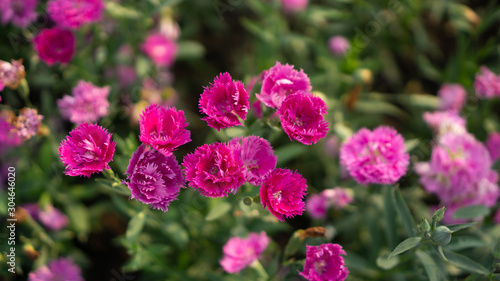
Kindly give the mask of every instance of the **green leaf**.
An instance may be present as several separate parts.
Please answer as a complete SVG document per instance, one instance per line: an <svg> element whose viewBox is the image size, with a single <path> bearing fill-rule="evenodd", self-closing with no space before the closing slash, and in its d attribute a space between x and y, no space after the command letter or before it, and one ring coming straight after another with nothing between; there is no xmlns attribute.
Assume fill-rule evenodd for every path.
<svg viewBox="0 0 500 281"><path fill-rule="evenodd" d="M189 241L189 235L185 228L179 223L175 222L171 222L171 223L166 224L164 228L162 229L163 231L175 244L177 246L181 249L184 249L187 245Z"/></svg>
<svg viewBox="0 0 500 281"><path fill-rule="evenodd" d="M463 229L473 226L477 224L477 222L472 222L470 223L458 224L450 225L446 226L453 232L455 232L460 230Z"/></svg>
<svg viewBox="0 0 500 281"><path fill-rule="evenodd" d="M452 239L452 240L445 248L451 251L456 251L468 248L473 248L484 247L489 245L486 241L482 240L472 237L463 236L459 236Z"/></svg>
<svg viewBox="0 0 500 281"><path fill-rule="evenodd" d="M412 139L405 141L405 147L407 152L409 152L413 150L415 148L420 144L420 140L418 139Z"/></svg>
<svg viewBox="0 0 500 281"><path fill-rule="evenodd" d="M291 144L285 145L280 147L275 150L275 154L278 158L277 165L278 167L283 165L287 163L289 161L301 155L306 152L307 148L307 146L301 144L293 143Z"/></svg>
<svg viewBox="0 0 500 281"><path fill-rule="evenodd" d="M205 49L203 45L198 42L194 41L179 41L178 44L178 53L176 57L176 59L180 60L183 59L190 59L203 57L205 53Z"/></svg>
<svg viewBox="0 0 500 281"><path fill-rule="evenodd" d="M416 255L420 261L423 265L428 277L429 281L437 281L441 280L438 267L434 260L430 255L425 252L421 250L416 250Z"/></svg>
<svg viewBox="0 0 500 281"><path fill-rule="evenodd" d="M78 233L78 238L82 241L86 240L86 237L90 230L90 223L89 214L87 209L84 205L78 204L67 204L66 209L70 221L76 233Z"/></svg>
<svg viewBox="0 0 500 281"><path fill-rule="evenodd" d="M137 9L126 7L116 2L107 2L106 5L106 13L110 15L112 18L119 19L136 19L142 17L142 15Z"/></svg>
<svg viewBox="0 0 500 281"><path fill-rule="evenodd" d="M464 269L470 272L477 273L483 275L488 275L489 273L488 269L487 269L482 265L465 256L456 253L443 248L443 252L446 257L448 261L456 266Z"/></svg>
<svg viewBox="0 0 500 281"><path fill-rule="evenodd" d="M221 201L211 208L205 219L207 220L205 221L212 221L217 219L224 215L231 210L231 204L227 203L228 202Z"/></svg>
<svg viewBox="0 0 500 281"><path fill-rule="evenodd" d="M421 237L412 237L403 241L398 245L396 247L393 252L389 255L389 259L390 258L393 256L395 256L407 251L419 245L422 239Z"/></svg>
<svg viewBox="0 0 500 281"><path fill-rule="evenodd" d="M294 255L298 250L302 244L304 240L302 234L305 230L300 229L296 231L295 231L289 240L285 248L284 253L284 258L286 258Z"/></svg>
<svg viewBox="0 0 500 281"><path fill-rule="evenodd" d="M411 214L409 209L400 192L398 187L394 187L396 188L393 188L393 198L396 209L400 217L406 233L407 233L407 235L411 237L415 237L416 233L414 227L416 224Z"/></svg>
<svg viewBox="0 0 500 281"><path fill-rule="evenodd" d="M395 256L391 257L390 255L386 254L383 255L377 258L376 262L377 266L383 269L387 270L391 269L397 265L399 264L399 257Z"/></svg>
<svg viewBox="0 0 500 281"><path fill-rule="evenodd" d="M454 212L453 217L455 219L471 219L479 217L483 217L489 214L490 210L489 208L483 205L471 205L473 206L468 206L460 208Z"/></svg>
<svg viewBox="0 0 500 281"><path fill-rule="evenodd" d="M394 205L392 198L392 193L390 188L384 188L383 193L383 199L384 207L383 211L384 215L384 220L386 224L384 228L390 249L396 247L398 241L397 238L396 213Z"/></svg>
<svg viewBox="0 0 500 281"><path fill-rule="evenodd" d="M142 231L144 227L146 220L147 217L145 212L143 211L142 211L133 216L128 225L125 236L128 242L130 243L137 239L137 238Z"/></svg>

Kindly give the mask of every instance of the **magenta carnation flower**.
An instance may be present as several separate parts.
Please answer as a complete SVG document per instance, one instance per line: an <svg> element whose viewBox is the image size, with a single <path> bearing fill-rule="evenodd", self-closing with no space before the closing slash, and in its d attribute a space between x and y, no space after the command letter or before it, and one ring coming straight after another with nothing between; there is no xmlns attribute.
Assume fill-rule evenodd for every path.
<svg viewBox="0 0 500 281"><path fill-rule="evenodd" d="M36 8L38 4L38 0L2 0L0 3L0 15L3 26L9 22L10 22L14 25L21 28L25 28L33 22L37 17Z"/></svg>
<svg viewBox="0 0 500 281"><path fill-rule="evenodd" d="M201 194L208 197L217 197L228 196L228 193L236 193L237 189L245 182L245 178L244 174L245 170L243 163L240 157L232 152L229 146L224 143L214 143L212 144L206 144L200 147L196 148L195 152L186 155L182 164L185 169L186 176L190 186L200 191Z"/></svg>
<svg viewBox="0 0 500 281"><path fill-rule="evenodd" d="M155 34L152 34L147 37L142 47L143 52L147 54L153 62L159 66L171 66L174 62L176 55L177 55L178 47L176 43L163 35L159 33Z"/></svg>
<svg viewBox="0 0 500 281"><path fill-rule="evenodd" d="M339 187L335 187L337 188L323 190L320 194L321 196L327 200L329 206L332 206L336 208L341 209L348 205L349 204L354 200L352 192L352 190L344 188Z"/></svg>
<svg viewBox="0 0 500 281"><path fill-rule="evenodd" d="M299 71L295 70L293 65L283 65L279 62L276 62L276 65L263 72L262 77L262 86L260 94L255 96L268 107L279 108L284 99L289 95L299 91L310 91L312 88L308 76L304 73L302 69Z"/></svg>
<svg viewBox="0 0 500 281"><path fill-rule="evenodd" d="M9 122L8 122L4 116L0 116L0 142L3 146L0 146L0 152L3 152L3 150L10 146L17 146L21 144L22 140L19 135L16 128Z"/></svg>
<svg viewBox="0 0 500 281"><path fill-rule="evenodd" d="M181 187L185 187L185 179L180 166L174 156L175 155L166 156L143 143L131 157L126 173L128 182L123 182L128 186L131 191L131 197L146 204L150 204L152 208L161 210L166 212L170 203L178 197Z"/></svg>
<svg viewBox="0 0 500 281"><path fill-rule="evenodd" d="M74 264L71 258L59 258L59 259L51 261L48 266L42 266L35 271L30 273L29 272L28 281L53 281L57 280L74 281L84 281L83 277L82 279L80 268Z"/></svg>
<svg viewBox="0 0 500 281"><path fill-rule="evenodd" d="M492 98L500 96L500 76L497 76L486 67L482 66L480 69L480 73L476 74L474 84L476 95L480 98L492 99Z"/></svg>
<svg viewBox="0 0 500 281"><path fill-rule="evenodd" d="M245 180L251 184L255 185L259 185L268 173L275 168L277 162L277 158L274 154L274 151L267 140L256 136L250 136L242 138L234 138L229 143L230 148L237 156L241 157L243 163L244 169Z"/></svg>
<svg viewBox="0 0 500 281"><path fill-rule="evenodd" d="M19 116L14 120L13 124L16 128L16 132L23 142L38 134L41 125L41 121L44 117L38 114L37 109L23 108L20 112Z"/></svg>
<svg viewBox="0 0 500 281"><path fill-rule="evenodd" d="M282 127L291 140L295 140L307 145L315 144L320 139L326 137L328 130L328 122L324 117L326 114L328 109L326 103L320 98L311 93L300 91L297 93L287 96L278 110Z"/></svg>
<svg viewBox="0 0 500 281"><path fill-rule="evenodd" d="M358 183L366 185L370 183L381 184L394 184L406 173L409 162L409 156L406 152L403 137L397 133L397 131L389 127L381 126L372 131L365 128L360 130L348 139L342 146L340 152L340 160L342 165L346 167L350 174Z"/></svg>
<svg viewBox="0 0 500 281"><path fill-rule="evenodd" d="M77 85L77 86L72 89L72 96L66 95L57 101L58 106L62 116L67 119L76 124L98 121L100 118L108 115L109 106L108 97L110 90L110 86L103 87L99 87L92 84L92 83L80 80Z"/></svg>
<svg viewBox="0 0 500 281"><path fill-rule="evenodd" d="M101 19L105 5L102 0L50 0L47 4L47 11L51 19L55 21L59 28L63 28L78 29L81 25L98 21Z"/></svg>
<svg viewBox="0 0 500 281"><path fill-rule="evenodd" d="M496 132L489 134L488 138L486 141L486 146L490 154L491 159L494 161L498 160L500 157L500 133Z"/></svg>
<svg viewBox="0 0 500 281"><path fill-rule="evenodd" d="M285 217L288 218L292 217L296 215L301 215L305 209L305 204L303 200L307 190L306 180L299 173L290 171L292 170L278 168L272 171L261 184L260 192L261 202L264 209L267 205L269 211L281 221L284 221Z"/></svg>
<svg viewBox="0 0 500 281"><path fill-rule="evenodd" d="M344 258L340 255L347 255L340 245L328 243L330 244L324 244L317 246L306 245L306 259L304 268L300 275L310 281L344 281L349 273L348 269L345 265Z"/></svg>
<svg viewBox="0 0 500 281"><path fill-rule="evenodd" d="M310 196L309 196L306 201L306 209L310 216L315 219L323 219L326 217L329 206L328 201L326 198L318 194L314 194Z"/></svg>
<svg viewBox="0 0 500 281"><path fill-rule="evenodd" d="M250 233L248 238L233 237L224 245L223 250L224 256L220 262L221 265L226 272L231 273L237 273L249 265L254 261L258 259L261 254L267 247L270 241L270 239L263 230L261 233Z"/></svg>
<svg viewBox="0 0 500 281"><path fill-rule="evenodd" d="M66 63L70 62L73 56L75 49L75 37L71 31L55 27L51 29L44 29L33 39L34 49L40 58L49 65L56 63Z"/></svg>
<svg viewBox="0 0 500 281"><path fill-rule="evenodd" d="M201 113L208 115L208 116L201 119L207 122L209 126L218 130L239 125L243 125L240 119L244 121L246 118L249 108L249 96L242 82L240 81L233 81L229 73L226 72L219 75L210 86L206 87L200 98L199 105Z"/></svg>
<svg viewBox="0 0 500 281"><path fill-rule="evenodd" d="M93 173L100 172L104 169L110 169L108 164L112 159L115 150L116 142L111 140L111 133L102 127L95 124L83 123L71 131L67 137L61 143L59 147L59 153L61 160L66 166L65 174L71 176L85 176L89 177Z"/></svg>
<svg viewBox="0 0 500 281"><path fill-rule="evenodd" d="M140 116L140 131L141 133L139 137L141 141L150 145L161 153L168 156L180 146L191 141L189 130L185 129L189 124L186 120L183 110L178 111L174 108L153 104L148 106L147 106Z"/></svg>
<svg viewBox="0 0 500 281"><path fill-rule="evenodd" d="M345 37L341 36L334 36L329 39L328 44L329 49L331 53L335 56L342 56L347 53L350 47L350 43L349 42Z"/></svg>
<svg viewBox="0 0 500 281"><path fill-rule="evenodd" d="M308 0L281 0L283 8L284 11L287 12L291 13L292 12L298 12L303 11L307 8L308 4Z"/></svg>
<svg viewBox="0 0 500 281"><path fill-rule="evenodd" d="M467 93L461 84L443 84L438 92L438 95L440 99L440 110L449 110L455 112L459 112L465 104Z"/></svg>
<svg viewBox="0 0 500 281"><path fill-rule="evenodd" d="M44 226L53 231L56 231L61 229L68 225L69 221L68 217L63 213L62 212L51 205L46 205L44 209L40 210L40 211L38 215L38 220L41 221Z"/></svg>

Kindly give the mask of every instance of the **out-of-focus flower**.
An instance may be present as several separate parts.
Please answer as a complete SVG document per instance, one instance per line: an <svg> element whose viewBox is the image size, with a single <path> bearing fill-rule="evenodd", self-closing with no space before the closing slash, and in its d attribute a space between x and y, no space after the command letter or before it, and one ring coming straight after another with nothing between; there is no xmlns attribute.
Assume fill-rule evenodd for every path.
<svg viewBox="0 0 500 281"><path fill-rule="evenodd" d="M200 98L199 104L200 112L209 116L202 118L211 127L218 130L239 125L243 125L242 122L246 120L249 106L249 96L242 82L240 81L233 81L229 73L222 73L215 78L213 83L205 88Z"/></svg>
<svg viewBox="0 0 500 281"><path fill-rule="evenodd" d="M102 127L95 124L83 123L70 132L68 136L62 141L59 147L59 153L61 160L66 166L65 174L71 176L85 176L90 177L92 173L102 172L103 169L110 169L108 164L112 159L115 150L116 142L111 140L112 134Z"/></svg>
<svg viewBox="0 0 500 281"><path fill-rule="evenodd" d="M291 140L295 140L307 145L315 144L320 139L326 137L328 130L328 122L324 117L326 114L328 109L326 103L320 98L311 93L300 91L286 97L278 111L282 127Z"/></svg>
<svg viewBox="0 0 500 281"><path fill-rule="evenodd" d="M476 94L479 98L491 99L495 97L500 97L500 76L496 75L492 72L486 67L482 66L480 69L480 73L477 73L475 77L474 86Z"/></svg>
<svg viewBox="0 0 500 281"><path fill-rule="evenodd" d="M332 136L328 137L324 143L325 152L327 156L331 158L335 158L337 157L339 153L340 145L338 137L335 135L330 135Z"/></svg>
<svg viewBox="0 0 500 281"><path fill-rule="evenodd" d="M309 196L306 201L306 209L310 216L315 219L321 219L325 218L329 207L328 200L324 197L318 194L314 194L310 196Z"/></svg>
<svg viewBox="0 0 500 281"><path fill-rule="evenodd" d="M56 63L66 63L70 62L73 56L75 49L75 37L71 31L55 27L50 29L43 29L33 40L34 49L40 58L49 65Z"/></svg>
<svg viewBox="0 0 500 281"><path fill-rule="evenodd" d="M467 133L466 126L465 128L466 123L465 119L461 117L454 111L449 110L445 111L425 112L423 115L423 119L432 130L436 133L438 137L446 134L447 133L451 133L462 134Z"/></svg>
<svg viewBox="0 0 500 281"><path fill-rule="evenodd" d="M348 51L350 47L350 43L349 42L345 37L341 36L334 36L329 39L328 44L329 49L332 54L339 57L345 55Z"/></svg>
<svg viewBox="0 0 500 281"><path fill-rule="evenodd" d="M65 118L76 124L88 122L96 122L102 117L108 116L109 104L107 99L110 91L110 86L100 87L94 85L90 82L80 80L77 85L77 86L72 89L72 96L66 95L57 101L61 115Z"/></svg>
<svg viewBox="0 0 500 281"><path fill-rule="evenodd" d="M303 200L307 190L307 185L306 181L300 173L290 171L292 170L278 168L272 171L264 180L261 185L260 192L261 202L264 209L267 205L269 211L277 218L281 221L296 215L301 215L305 209L305 204Z"/></svg>
<svg viewBox="0 0 500 281"><path fill-rule="evenodd" d="M10 22L14 25L21 28L25 28L33 22L37 17L36 8L38 4L38 0L2 0L0 3L0 15L3 26L9 22Z"/></svg>
<svg viewBox="0 0 500 281"><path fill-rule="evenodd" d="M185 179L180 166L173 155L166 156L143 143L132 156L126 171L128 181L124 181L131 191L131 197L148 205L155 209L159 209L166 212L170 203L178 197L180 190L185 184Z"/></svg>
<svg viewBox="0 0 500 281"><path fill-rule="evenodd" d="M465 104L467 93L461 84L443 84L438 92L438 95L440 99L440 110L449 110L455 112L459 112Z"/></svg>
<svg viewBox="0 0 500 281"><path fill-rule="evenodd" d="M5 61L0 61L0 91L2 91L4 86L13 89L17 89L17 88L21 82L25 77L26 73L25 74L25 69L22 63L22 59L18 60L11 60L11 64Z"/></svg>
<svg viewBox="0 0 500 281"><path fill-rule="evenodd" d="M350 174L358 183L363 184L375 183L376 184L394 184L406 173L409 162L409 156L406 152L403 137L392 128L384 126L378 126L375 130L371 131L365 128L361 129L347 140L342 146L340 152L340 160L342 165L346 167Z"/></svg>
<svg viewBox="0 0 500 281"><path fill-rule="evenodd" d="M129 86L134 83L137 79L137 75L135 67L126 65L118 65L116 69L116 75L117 75L120 87L125 88Z"/></svg>
<svg viewBox="0 0 500 281"><path fill-rule="evenodd" d="M220 263L224 270L229 273L237 273L259 258L261 254L267 247L270 241L270 239L263 230L261 233L250 233L247 238L234 237L229 239L229 241L224 245L223 249L224 255Z"/></svg>
<svg viewBox="0 0 500 281"><path fill-rule="evenodd" d="M500 157L500 133L496 132L492 132L494 133L489 134L488 138L485 143L487 147L491 157L492 161L497 161Z"/></svg>
<svg viewBox="0 0 500 281"><path fill-rule="evenodd" d="M150 145L164 155L168 156L180 146L191 141L189 130L185 129L189 124L186 120L183 110L178 111L174 108L167 107L154 104L153 105L147 106L140 117L140 131L141 133L139 137L141 141Z"/></svg>
<svg viewBox="0 0 500 281"><path fill-rule="evenodd" d="M68 217L58 209L49 204L48 204L42 208L36 203L27 203L22 206L30 215L34 220L39 221L47 228L53 231L57 231L63 228L68 225L69 221Z"/></svg>
<svg viewBox="0 0 500 281"><path fill-rule="evenodd" d="M171 66L174 62L178 49L176 42L170 39L159 33L155 33L148 36L142 46L142 50L150 57L153 62L159 66Z"/></svg>
<svg viewBox="0 0 500 281"><path fill-rule="evenodd" d="M295 70L293 65L283 65L279 62L276 62L276 65L267 70L262 73L262 86L260 94L255 96L268 107L279 108L284 99L289 95L299 91L310 91L312 88L308 76L304 73L302 69L299 71Z"/></svg>
<svg viewBox="0 0 500 281"><path fill-rule="evenodd" d="M354 200L352 192L352 190L344 188L339 187L335 187L337 188L323 190L320 194L321 196L327 200L329 206L332 206L336 208L341 209L348 205L349 204Z"/></svg>
<svg viewBox="0 0 500 281"><path fill-rule="evenodd" d="M51 19L55 21L58 26L62 28L78 29L82 25L98 21L102 18L102 14L104 10L105 6L104 2L101 0L50 0L47 4L47 11Z"/></svg>
<svg viewBox="0 0 500 281"><path fill-rule="evenodd" d="M307 7L308 5L308 0L281 0L283 8L284 11L289 13L298 12L304 11Z"/></svg>
<svg viewBox="0 0 500 281"><path fill-rule="evenodd" d="M324 244L317 246L306 245L306 259L303 271L299 274L310 281L344 281L349 273L348 269L345 265L344 258L340 255L347 255L340 245L328 243L330 244Z"/></svg>
<svg viewBox="0 0 500 281"><path fill-rule="evenodd" d="M41 126L41 121L44 117L38 114L37 109L23 108L20 112L19 116L13 120L13 124L19 137L20 137L23 142L38 134Z"/></svg>
<svg viewBox="0 0 500 281"><path fill-rule="evenodd" d="M190 186L200 191L201 194L208 197L219 197L228 196L229 193L235 193L241 185L245 182L245 178L244 174L245 170L240 156L233 153L228 145L224 143L215 143L211 144L206 144L197 148L194 153L187 154L184 158L182 165L185 169L186 176Z"/></svg>
<svg viewBox="0 0 500 281"><path fill-rule="evenodd" d="M166 37L172 40L177 40L180 34L180 30L179 26L172 16L172 9L170 8L164 8L161 12L161 18L159 26L160 26L160 33L162 34Z"/></svg>
<svg viewBox="0 0 500 281"><path fill-rule="evenodd" d="M53 281L57 280L74 281L84 281L81 275L81 271L78 266L74 264L71 258L59 258L59 259L51 261L48 266L39 267L36 271L29 273L28 281Z"/></svg>
<svg viewBox="0 0 500 281"><path fill-rule="evenodd" d="M260 185L262 181L269 172L275 168L277 162L277 158L274 154L274 151L267 140L257 136L250 136L242 138L234 138L229 142L229 146L234 153L242 159L244 170L245 180L251 184L256 185Z"/></svg>
<svg viewBox="0 0 500 281"><path fill-rule="evenodd" d="M498 210L497 210L493 218L493 222L497 224L500 224L500 209Z"/></svg>
<svg viewBox="0 0 500 281"><path fill-rule="evenodd" d="M3 146L0 146L0 152L2 152L7 148L13 146L17 146L21 144L22 140L18 134L16 129L12 124L12 123L7 120L6 116L0 115L0 142Z"/></svg>

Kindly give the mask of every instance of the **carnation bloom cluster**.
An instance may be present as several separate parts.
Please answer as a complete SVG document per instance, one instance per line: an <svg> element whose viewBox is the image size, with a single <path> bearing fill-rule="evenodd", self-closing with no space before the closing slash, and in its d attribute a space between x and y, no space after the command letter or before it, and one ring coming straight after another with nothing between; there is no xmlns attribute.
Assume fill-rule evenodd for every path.
<svg viewBox="0 0 500 281"><path fill-rule="evenodd" d="M500 75L497 75L487 68L487 67L483 66L480 69L480 73L476 74L474 85L475 90L476 94L479 98L490 99L497 97L500 97Z"/></svg>
<svg viewBox="0 0 500 281"><path fill-rule="evenodd" d="M322 244L318 246L306 246L306 259L304 268L300 275L310 281L344 281L349 273L349 269L345 266L345 262L342 255L346 255L346 253L339 244Z"/></svg>
<svg viewBox="0 0 500 281"><path fill-rule="evenodd" d="M59 28L78 29L81 25L93 22L99 21L105 8L105 4L103 0L50 0L47 4L47 11L51 19L55 21Z"/></svg>
<svg viewBox="0 0 500 281"><path fill-rule="evenodd" d="M409 162L409 155L406 151L403 137L396 132L392 127L381 126L371 131L365 128L361 129L348 139L342 146L340 150L340 160L342 165L347 168L348 172L358 183L366 185L370 183L381 184L394 184L406 173Z"/></svg>
<svg viewBox="0 0 500 281"><path fill-rule="evenodd" d="M51 261L46 267L45 265L38 268L36 271L29 273L28 281L53 281L57 280L76 281L84 281L81 275L81 271L79 267L75 265L72 259L68 257L69 258L61 258Z"/></svg>
<svg viewBox="0 0 500 281"><path fill-rule="evenodd" d="M260 257L261 253L266 249L270 241L270 239L264 231L260 233L250 233L247 238L233 237L224 245L223 250L224 255L220 262L221 265L226 272L231 273L236 273L240 271L251 264Z"/></svg>
<svg viewBox="0 0 500 281"><path fill-rule="evenodd" d="M0 3L0 16L2 24L4 25L10 22L14 25L21 28L26 28L35 20L37 16L36 9L39 2L38 0L2 0Z"/></svg>
<svg viewBox="0 0 500 281"><path fill-rule="evenodd" d="M72 89L72 95L66 95L57 101L58 106L62 116L67 119L76 124L87 122L96 122L102 117L108 116L109 106L108 97L110 90L110 86L100 87L94 85L90 82L80 80L77 85L77 86Z"/></svg>

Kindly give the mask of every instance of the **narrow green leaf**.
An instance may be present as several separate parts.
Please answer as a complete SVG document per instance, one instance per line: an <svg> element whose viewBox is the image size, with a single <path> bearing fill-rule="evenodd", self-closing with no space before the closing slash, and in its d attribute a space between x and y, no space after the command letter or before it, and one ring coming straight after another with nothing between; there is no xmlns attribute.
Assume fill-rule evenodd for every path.
<svg viewBox="0 0 500 281"><path fill-rule="evenodd" d="M138 213L134 216L132 218L129 223L127 228L125 237L129 243L135 240L139 235L142 231L146 221L146 217L147 217L144 211Z"/></svg>
<svg viewBox="0 0 500 281"><path fill-rule="evenodd" d="M419 245L422 238L420 237L412 237L403 241L398 245L396 247L393 252L389 255L389 259L390 258L393 256L395 256L405 252Z"/></svg>
<svg viewBox="0 0 500 281"><path fill-rule="evenodd" d="M473 206L468 206L460 208L454 212L453 217L455 219L471 219L479 217L483 217L489 214L490 210L489 208L483 205L471 205Z"/></svg>
<svg viewBox="0 0 500 281"><path fill-rule="evenodd" d="M210 209L210 210L205 219L207 220L205 221L212 221L217 219L224 215L231 210L231 204L221 201L223 202L218 203Z"/></svg>
<svg viewBox="0 0 500 281"><path fill-rule="evenodd" d="M416 254L416 255L420 261L423 265L428 277L429 281L437 281L441 280L438 267L434 260L430 255L423 251L417 249Z"/></svg>
<svg viewBox="0 0 500 281"><path fill-rule="evenodd" d="M384 215L385 227L384 227L389 246L390 248L394 248L397 244L397 236L396 229L397 231L396 220L396 213L392 197L391 189L385 187L383 191Z"/></svg>
<svg viewBox="0 0 500 281"><path fill-rule="evenodd" d="M278 158L277 166L280 166L287 163L289 161L301 155L306 152L307 148L307 147L301 144L292 143L292 144L285 145L275 150L275 154Z"/></svg>
<svg viewBox="0 0 500 281"><path fill-rule="evenodd" d="M488 269L487 269L482 265L465 256L456 253L448 250L447 249L443 249L444 254L449 262L453 264L470 272L477 273L483 275L488 275L489 273Z"/></svg>
<svg viewBox="0 0 500 281"><path fill-rule="evenodd" d="M420 144L420 140L418 139L412 139L405 141L405 147L407 152L409 152L413 150L415 148Z"/></svg>
<svg viewBox="0 0 500 281"><path fill-rule="evenodd" d="M79 204L67 204L66 208L70 221L77 234L78 232L78 237L81 241L86 240L86 236L90 231L90 221L88 212L87 208L83 205Z"/></svg>
<svg viewBox="0 0 500 281"><path fill-rule="evenodd" d="M295 231L289 240L286 246L285 247L284 254L284 258L286 258L294 255L298 250L302 244L304 240L304 238L302 234L304 233L304 230L300 229L296 231Z"/></svg>
<svg viewBox="0 0 500 281"><path fill-rule="evenodd" d="M180 60L183 59L191 59L198 58L203 56L205 52L205 49L203 45L195 41L179 41L178 46L179 46L178 51L179 49L176 59Z"/></svg>
<svg viewBox="0 0 500 281"><path fill-rule="evenodd" d="M473 248L484 247L489 245L486 241L472 237L462 236L460 237L454 237L451 241L445 248L451 251L457 251L468 248Z"/></svg>
<svg viewBox="0 0 500 281"><path fill-rule="evenodd" d="M391 269L397 265L399 264L399 257L395 256L390 257L392 256L385 254L383 255L378 257L376 261L377 266L383 269L387 270Z"/></svg>
<svg viewBox="0 0 500 281"><path fill-rule="evenodd" d="M396 209L400 217L406 233L407 233L407 235L411 237L415 237L416 233L414 227L416 224L411 214L409 209L400 192L398 187L394 187L396 188L393 188L393 198Z"/></svg>
<svg viewBox="0 0 500 281"><path fill-rule="evenodd" d="M448 228L453 232L459 231L459 230L467 228L473 226L477 224L477 222L470 222L472 223L457 224L451 225L447 225Z"/></svg>

